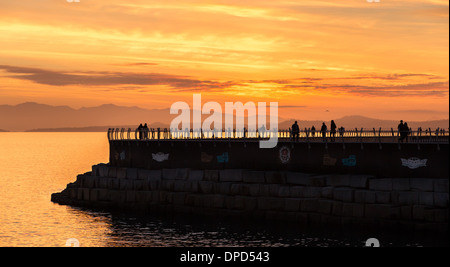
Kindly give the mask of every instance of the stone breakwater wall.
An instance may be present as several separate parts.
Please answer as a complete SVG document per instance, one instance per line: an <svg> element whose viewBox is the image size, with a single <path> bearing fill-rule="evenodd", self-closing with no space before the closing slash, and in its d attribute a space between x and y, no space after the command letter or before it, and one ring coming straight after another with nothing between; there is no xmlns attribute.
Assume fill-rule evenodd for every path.
<svg viewBox="0 0 450 267"><path fill-rule="evenodd" d="M247 218L290 221L302 224L356 225L363 226L370 225L378 227L387 227L418 230L425 229L447 231L448 223L449 186L448 179L414 178L379 178L369 175L318 175L284 171L257 171L237 169L217 170L195 170L182 168L176 169L147 170L143 169L112 167L106 163L92 166L92 171L78 176L76 181L67 185L66 189L59 193L52 194L52 201L63 204L112 210L113 209L148 213L163 212Z"/></svg>

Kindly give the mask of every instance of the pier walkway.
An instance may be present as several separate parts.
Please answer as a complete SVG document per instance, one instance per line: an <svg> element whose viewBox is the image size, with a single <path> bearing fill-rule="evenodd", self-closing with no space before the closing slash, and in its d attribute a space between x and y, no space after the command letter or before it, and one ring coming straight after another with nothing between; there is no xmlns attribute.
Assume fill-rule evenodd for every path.
<svg viewBox="0 0 450 267"><path fill-rule="evenodd" d="M145 130L118 128L110 128L107 133L109 141L120 140L155 141L156 140L202 140L206 141L210 140L223 141L257 141L267 139L277 133L279 141L322 143L334 142L339 143L406 143L419 144L423 143L432 144L449 144L449 130L441 129L432 130L430 129L413 131L409 131L408 137L400 141L400 132L392 129L388 130L378 129L367 130L362 128L360 129L346 130L342 132L336 132L334 137L330 131L326 132L324 138L322 132L318 131L312 131L309 129L300 130L299 136L298 140L294 140L290 130L267 131L261 132L244 129L240 131L232 130L217 132L203 132L199 130L181 131L175 133L167 128L151 128L146 131Z"/></svg>

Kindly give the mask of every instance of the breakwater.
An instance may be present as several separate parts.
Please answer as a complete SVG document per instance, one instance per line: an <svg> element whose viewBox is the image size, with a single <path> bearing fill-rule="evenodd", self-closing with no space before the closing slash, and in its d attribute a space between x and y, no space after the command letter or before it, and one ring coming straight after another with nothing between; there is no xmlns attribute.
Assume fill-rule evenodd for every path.
<svg viewBox="0 0 450 267"><path fill-rule="evenodd" d="M176 169L148 170L132 168L119 168L101 164L93 166L92 171L78 176L76 181L68 185L63 192L52 195L52 200L61 204L146 213L156 212L219 216L257 219L290 221L302 224L318 224L370 226L422 230L445 230L448 226L448 179L404 178L380 178L370 175L316 175L294 172L264 171L255 171L235 169L223 170L204 170Z"/></svg>
<svg viewBox="0 0 450 267"><path fill-rule="evenodd" d="M386 229L429 230L443 232L448 232L449 179L448 174L448 143L408 143L354 142L312 143L281 140L274 149L259 149L255 140L190 140L110 140L110 163L92 166L92 171L80 175L61 192L52 194L52 201L63 204L111 210L118 210L145 213L163 213L233 217L241 219L274 220L288 221L306 225L321 224L336 226L364 227L371 226Z"/></svg>

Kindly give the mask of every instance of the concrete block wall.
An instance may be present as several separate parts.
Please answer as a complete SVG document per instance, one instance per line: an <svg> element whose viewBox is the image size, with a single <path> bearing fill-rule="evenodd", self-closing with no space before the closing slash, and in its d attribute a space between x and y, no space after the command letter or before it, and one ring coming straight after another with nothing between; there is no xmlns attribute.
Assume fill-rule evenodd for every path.
<svg viewBox="0 0 450 267"><path fill-rule="evenodd" d="M294 172L256 171L239 169L221 170L192 170L184 168L176 169L146 170L140 169L112 167L106 164L92 166L92 172L81 175L61 193L52 195L52 199L57 203L106 208L118 208L148 212L156 211L246 217L261 219L295 221L301 223L352 224L401 225L408 224L421 227L425 225L431 228L448 226L448 213L449 191L448 179L412 178L380 178L370 175L317 175Z"/></svg>

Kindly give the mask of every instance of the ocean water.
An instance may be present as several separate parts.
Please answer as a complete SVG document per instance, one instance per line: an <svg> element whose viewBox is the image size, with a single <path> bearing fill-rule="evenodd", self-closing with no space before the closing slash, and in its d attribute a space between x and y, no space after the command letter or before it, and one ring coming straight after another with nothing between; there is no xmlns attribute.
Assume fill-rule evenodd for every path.
<svg viewBox="0 0 450 267"><path fill-rule="evenodd" d="M77 175L91 170L91 165L108 162L108 144L106 133L0 133L0 247L64 247L68 239L73 238L77 239L81 247L135 247L139 246L156 247L272 247L335 246L348 246L353 247L364 246L365 240L372 237L378 238L382 246L448 246L448 238L423 237L364 232L343 232L326 229L306 229L290 224L230 221L217 221L207 218L164 217L151 215L140 217L128 214L119 214L60 205L50 202L51 193L62 191L68 183L75 181Z"/></svg>

